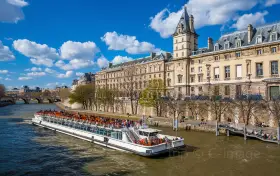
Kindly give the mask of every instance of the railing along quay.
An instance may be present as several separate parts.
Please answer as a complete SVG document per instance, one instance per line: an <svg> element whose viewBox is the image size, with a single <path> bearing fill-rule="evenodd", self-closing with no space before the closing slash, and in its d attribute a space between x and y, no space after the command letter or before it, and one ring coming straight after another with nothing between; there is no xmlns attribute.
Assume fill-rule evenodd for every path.
<svg viewBox="0 0 280 176"><path fill-rule="evenodd" d="M280 127L277 127L277 130L270 130L263 128L255 128L251 129L247 127L245 124L242 128L240 125L236 125L231 123L226 124L224 123L220 123L216 122L216 136L219 136L220 134L220 130L223 129L226 131L226 135L229 136L231 135L229 134L235 134L244 136L244 140L247 140L247 138L254 138L262 141L265 142L280 144ZM266 133L267 131L271 131L267 133Z"/></svg>

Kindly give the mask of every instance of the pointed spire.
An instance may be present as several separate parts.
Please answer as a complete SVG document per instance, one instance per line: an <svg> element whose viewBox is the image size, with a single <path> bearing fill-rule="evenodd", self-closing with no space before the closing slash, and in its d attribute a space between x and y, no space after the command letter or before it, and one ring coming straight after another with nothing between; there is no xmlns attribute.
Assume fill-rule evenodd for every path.
<svg viewBox="0 0 280 176"><path fill-rule="evenodd" d="M176 28L176 30L174 34L184 32L184 33L187 32L191 32L190 23L190 17L187 11L187 7L185 6L184 5L183 13Z"/></svg>

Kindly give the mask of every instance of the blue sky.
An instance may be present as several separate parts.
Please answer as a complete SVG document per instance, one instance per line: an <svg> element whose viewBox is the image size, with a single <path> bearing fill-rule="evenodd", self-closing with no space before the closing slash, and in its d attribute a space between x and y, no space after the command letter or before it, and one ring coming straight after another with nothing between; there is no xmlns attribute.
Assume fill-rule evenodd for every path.
<svg viewBox="0 0 280 176"><path fill-rule="evenodd" d="M244 29L250 23L256 26L279 21L280 0L192 0L188 1L184 0L143 0L139 1L125 0L107 0L103 1L93 0L0 0L0 82L8 87L19 87L23 85L46 87L52 88L56 85L70 85L73 79L85 72L95 72L106 66L110 61L115 64L146 56L151 52L172 52L172 34L181 15L183 6L187 4L188 12L194 15L196 31L199 35L199 47L206 46L208 36L216 40L224 33Z"/></svg>

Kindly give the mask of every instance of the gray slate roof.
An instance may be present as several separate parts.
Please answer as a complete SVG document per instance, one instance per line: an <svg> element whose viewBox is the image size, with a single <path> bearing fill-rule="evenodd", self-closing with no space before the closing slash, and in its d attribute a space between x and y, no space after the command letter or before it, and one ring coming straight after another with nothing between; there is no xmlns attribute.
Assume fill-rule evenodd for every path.
<svg viewBox="0 0 280 176"><path fill-rule="evenodd" d="M113 65L109 68L104 69L106 70L110 69L112 71L113 69L117 69L118 68L127 66L132 65L145 63L154 61L159 60L171 61L172 59L172 54L168 55L168 58L166 58L166 55L161 53L162 54L157 55L154 57L153 58L150 56L142 58L136 59L132 61L126 62L119 64Z"/></svg>
<svg viewBox="0 0 280 176"><path fill-rule="evenodd" d="M229 49L233 49L236 48L236 39L240 39L241 41L241 47L247 46L251 46L256 45L257 38L258 36L262 36L262 43L272 42L270 40L270 38L272 33L276 32L277 34L277 39L279 42L280 38L280 23L273 23L275 24L266 25L258 27L253 29L253 35L252 39L250 43L248 43L248 32L247 30L239 31L223 35L219 38L219 40L214 43L214 49L216 44L220 45L219 46L219 51L224 50L225 48L225 43L228 42L229 42ZM201 48L194 52L197 54L205 53L214 51L215 50L210 50L207 48Z"/></svg>

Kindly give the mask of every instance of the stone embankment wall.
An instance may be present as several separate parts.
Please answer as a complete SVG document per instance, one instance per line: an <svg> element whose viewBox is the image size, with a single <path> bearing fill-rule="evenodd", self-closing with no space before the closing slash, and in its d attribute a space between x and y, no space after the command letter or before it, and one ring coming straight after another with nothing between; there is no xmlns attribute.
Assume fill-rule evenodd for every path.
<svg viewBox="0 0 280 176"><path fill-rule="evenodd" d="M274 116L266 109L264 104L263 108L262 106L261 106L254 109L252 114L253 114L249 121L249 124L253 125L264 122L271 127L273 127L277 126L276 120ZM226 122L229 120L237 124L242 123L244 123L244 119L242 118L242 114L240 110L236 107L231 107L226 110L224 114L222 114L221 121L222 122ZM137 115L141 116L143 115L147 116L156 117L156 112L154 108L150 107L143 107L139 104L137 110ZM213 112L210 108L209 110L199 114L197 117L192 117L195 120L199 120L204 119L204 121L212 121L216 120L216 119ZM126 103L123 103L124 108L117 108L117 105L115 108L114 112L123 114L132 113L130 103L128 102L124 102ZM184 113L181 116L190 117L193 115L187 106ZM162 117L171 118L172 120L172 115L169 113L167 108L166 107L165 112L162 113ZM112 109L109 108L109 112L113 112ZM104 110L100 107L100 111ZM198 107L197 111L200 111Z"/></svg>

